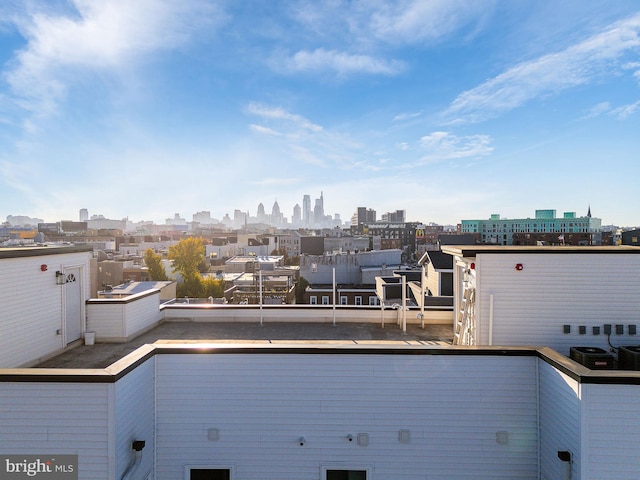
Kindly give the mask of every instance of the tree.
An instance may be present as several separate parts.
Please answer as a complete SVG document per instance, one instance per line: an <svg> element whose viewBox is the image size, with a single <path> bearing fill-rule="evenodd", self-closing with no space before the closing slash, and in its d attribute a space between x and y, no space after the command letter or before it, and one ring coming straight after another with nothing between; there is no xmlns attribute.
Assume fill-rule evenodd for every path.
<svg viewBox="0 0 640 480"><path fill-rule="evenodd" d="M202 277L199 271L200 266L205 258L205 249L203 239L199 238L190 237L180 241L176 244L169 247L168 258L173 260L173 271L180 273L182 280L182 284L178 286L178 296L202 297L203 289Z"/></svg>
<svg viewBox="0 0 640 480"><path fill-rule="evenodd" d="M304 296L306 289L309 284L307 280L303 277L301 276L298 281L295 294L296 296L296 303L301 304L305 303L304 302Z"/></svg>
<svg viewBox="0 0 640 480"><path fill-rule="evenodd" d="M212 297L216 298L220 298L224 296L224 280L209 276L203 279L203 295L205 298Z"/></svg>
<svg viewBox="0 0 640 480"><path fill-rule="evenodd" d="M164 268L162 264L162 259L161 255L157 254L149 247L144 253L144 261L147 267L149 272L149 276L150 280L157 281L167 281L168 277Z"/></svg>

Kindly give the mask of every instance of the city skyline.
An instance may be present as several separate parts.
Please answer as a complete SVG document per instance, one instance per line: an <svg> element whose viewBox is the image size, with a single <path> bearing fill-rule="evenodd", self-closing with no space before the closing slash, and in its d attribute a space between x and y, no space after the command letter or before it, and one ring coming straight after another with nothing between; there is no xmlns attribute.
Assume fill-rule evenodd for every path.
<svg viewBox="0 0 640 480"><path fill-rule="evenodd" d="M406 208L407 220L452 224L497 213L509 219L532 215L536 209L554 208L583 215L589 205L604 224L638 225L636 192L640 154L640 6L632 0L540 2L412 0L361 3L344 1L236 2L207 0L122 2L114 0L37 0L0 4L0 218L19 214L54 221L78 218L79 207L103 216L161 223L176 211L185 216L208 210L216 219L237 209L254 212L261 198L268 212L274 198L288 219L305 194L324 192L324 212L348 222L356 207L365 205L382 213Z"/></svg>

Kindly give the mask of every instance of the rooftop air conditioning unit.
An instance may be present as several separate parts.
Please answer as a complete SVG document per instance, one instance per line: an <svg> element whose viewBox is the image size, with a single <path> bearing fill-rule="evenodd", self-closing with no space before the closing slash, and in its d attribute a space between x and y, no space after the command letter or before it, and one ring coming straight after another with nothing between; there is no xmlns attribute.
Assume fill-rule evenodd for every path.
<svg viewBox="0 0 640 480"><path fill-rule="evenodd" d="M570 358L575 361L592 370L605 369L614 369L614 357L604 349L596 347L570 347Z"/></svg>
<svg viewBox="0 0 640 480"><path fill-rule="evenodd" d="M621 370L640 370L640 346L620 346L618 353L618 368Z"/></svg>

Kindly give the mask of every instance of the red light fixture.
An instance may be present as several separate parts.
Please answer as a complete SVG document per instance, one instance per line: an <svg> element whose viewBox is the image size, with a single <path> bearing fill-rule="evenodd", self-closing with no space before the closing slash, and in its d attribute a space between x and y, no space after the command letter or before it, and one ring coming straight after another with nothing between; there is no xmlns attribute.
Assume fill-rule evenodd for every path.
<svg viewBox="0 0 640 480"><path fill-rule="evenodd" d="M47 271L48 267L46 264L43 264L40 266L40 270L43 272Z"/></svg>
<svg viewBox="0 0 640 480"><path fill-rule="evenodd" d="M515 265L515 269L518 271L522 271L524 267L523 264L519 263Z"/></svg>

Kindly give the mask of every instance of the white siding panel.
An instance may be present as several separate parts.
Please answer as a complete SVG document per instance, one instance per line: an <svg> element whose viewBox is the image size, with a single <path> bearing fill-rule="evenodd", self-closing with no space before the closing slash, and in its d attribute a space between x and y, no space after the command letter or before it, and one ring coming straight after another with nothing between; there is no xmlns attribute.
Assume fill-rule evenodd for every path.
<svg viewBox="0 0 640 480"><path fill-rule="evenodd" d="M233 464L238 479L317 479L321 464L372 465L374 479L498 479L537 478L538 465L536 359L532 357L401 356L383 355L245 355L226 354L222 355L161 355L157 357L157 480L181 477L185 464ZM369 446L363 447L347 440L347 434L369 433ZM411 430L411 442L403 445L398 440L399 429ZM496 441L497 431L508 431L509 444L500 446ZM220 440L211 442L207 439L207 428L219 428ZM303 448L297 443L300 436L307 440Z"/></svg>
<svg viewBox="0 0 640 480"><path fill-rule="evenodd" d="M625 324L624 335L612 335L612 343L621 344L638 343L637 337L628 335L628 324L640 324L637 314L640 309L640 255L604 254L481 254L475 264L478 272L477 297L477 320L480 345L489 344L489 296L494 295L493 345L537 345L548 346L568 355L570 346L595 346L608 349L606 334L592 335L592 327L607 324ZM563 334L562 327L565 323L571 325L571 334ZM587 327L587 335L578 334L580 325ZM523 270L519 271L514 268L517 263L523 264Z"/></svg>
<svg viewBox="0 0 640 480"><path fill-rule="evenodd" d="M163 314L159 309L160 301L160 292L133 300L127 301L119 299L88 301L88 307L87 330L96 332L96 340L106 342L112 341L121 342L131 338L158 324L162 320Z"/></svg>
<svg viewBox="0 0 640 480"><path fill-rule="evenodd" d="M0 450L5 454L77 454L79 462L79 478L91 480L109 479L108 468L109 457L108 452L108 389L113 386L104 384L60 383L2 383L0 390Z"/></svg>
<svg viewBox="0 0 640 480"><path fill-rule="evenodd" d="M638 408L640 404L640 387L632 385L583 385L583 421L584 429L583 438L585 453L584 459L588 473L584 478L588 480L635 480L640 478L640 438L638 434L640 427Z"/></svg>
<svg viewBox="0 0 640 480"><path fill-rule="evenodd" d="M95 332L97 341L117 340L121 341L126 338L125 331L125 304L121 302L109 304L101 303L93 303L89 302L87 306L87 330Z"/></svg>
<svg viewBox="0 0 640 480"><path fill-rule="evenodd" d="M2 315L0 319L0 367L11 368L31 364L64 348L63 323L63 302L64 286L56 285L55 274L56 270L62 270L65 265L84 265L85 277L88 271L89 253L70 253L72 254L50 255L4 259L0 260L0 311ZM41 271L40 265L47 265L47 271ZM81 294L85 299L88 294L88 288ZM83 285L88 285L88 277L83 280Z"/></svg>
<svg viewBox="0 0 640 480"><path fill-rule="evenodd" d="M139 333L159 323L162 318L162 314L159 309L160 301L160 292L149 295L126 304L125 310L126 326L126 336L129 337Z"/></svg>
<svg viewBox="0 0 640 480"><path fill-rule="evenodd" d="M116 478L121 478L133 456L132 445L133 440L142 440L146 442L145 447L142 451L142 461L138 470L138 478L146 478L142 474L153 470L155 447L155 358L151 358L116 382L115 389L115 449L117 462L116 467Z"/></svg>
<svg viewBox="0 0 640 480"><path fill-rule="evenodd" d="M540 372L540 438L541 460L541 480L549 480L563 478L565 465L557 457L557 451L570 451L573 456L573 478L581 478L581 441L580 437L581 405L579 395L580 387L577 382L547 363L540 360L539 364Z"/></svg>

